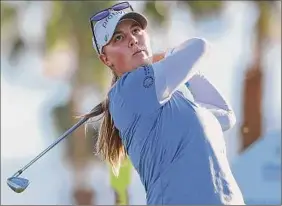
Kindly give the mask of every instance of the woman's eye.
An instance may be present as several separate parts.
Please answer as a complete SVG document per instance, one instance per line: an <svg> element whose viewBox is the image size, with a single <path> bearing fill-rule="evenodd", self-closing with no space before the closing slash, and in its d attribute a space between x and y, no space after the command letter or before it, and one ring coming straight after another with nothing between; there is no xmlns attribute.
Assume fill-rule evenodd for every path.
<svg viewBox="0 0 282 206"><path fill-rule="evenodd" d="M114 38L115 40L116 41L120 41L122 39L122 35L118 35Z"/></svg>
<svg viewBox="0 0 282 206"><path fill-rule="evenodd" d="M139 33L141 29L139 28L135 28L133 31L134 34Z"/></svg>

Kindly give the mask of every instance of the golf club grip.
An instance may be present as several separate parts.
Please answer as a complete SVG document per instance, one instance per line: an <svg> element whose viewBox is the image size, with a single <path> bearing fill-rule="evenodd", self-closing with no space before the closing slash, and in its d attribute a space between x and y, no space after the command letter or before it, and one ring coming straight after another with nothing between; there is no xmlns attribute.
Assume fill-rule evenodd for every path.
<svg viewBox="0 0 282 206"><path fill-rule="evenodd" d="M46 153L61 141L75 130L83 124L90 118L86 116L81 119L74 125L64 133L53 143L48 147L32 160L25 166L12 176L18 176L25 170L35 162Z"/></svg>

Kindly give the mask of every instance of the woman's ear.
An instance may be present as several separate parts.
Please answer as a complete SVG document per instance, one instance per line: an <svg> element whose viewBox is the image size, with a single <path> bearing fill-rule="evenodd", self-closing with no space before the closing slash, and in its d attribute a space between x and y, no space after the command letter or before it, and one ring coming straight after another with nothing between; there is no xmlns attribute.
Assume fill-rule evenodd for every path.
<svg viewBox="0 0 282 206"><path fill-rule="evenodd" d="M103 53L99 55L100 60L107 66L110 67L112 66L112 64L108 58L106 54Z"/></svg>

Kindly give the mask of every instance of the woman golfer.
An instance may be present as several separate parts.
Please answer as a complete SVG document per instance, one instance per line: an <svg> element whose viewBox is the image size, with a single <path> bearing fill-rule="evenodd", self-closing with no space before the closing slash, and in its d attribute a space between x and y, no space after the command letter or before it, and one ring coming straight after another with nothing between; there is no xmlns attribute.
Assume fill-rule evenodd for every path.
<svg viewBox="0 0 282 206"><path fill-rule="evenodd" d="M235 123L234 113L229 105L212 84L197 71L196 64L202 61L207 48L206 41L199 38L191 38L165 55L152 55L149 36L146 30L147 22L146 17L134 11L128 2L123 2L115 5L92 16L90 20L93 36L93 44L102 62L110 68L113 74L112 86L105 101L98 105L88 114L90 118L104 113L97 145L99 154L109 162L117 174L123 159L128 155L134 167L138 173L146 191L147 204L245 204L241 192L233 176L227 159L223 131L230 129Z"/></svg>

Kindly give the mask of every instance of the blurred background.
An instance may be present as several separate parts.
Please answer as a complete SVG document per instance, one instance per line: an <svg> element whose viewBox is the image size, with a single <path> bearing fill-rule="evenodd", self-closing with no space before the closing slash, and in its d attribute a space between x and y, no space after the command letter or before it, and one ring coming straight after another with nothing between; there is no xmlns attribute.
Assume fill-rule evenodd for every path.
<svg viewBox="0 0 282 206"><path fill-rule="evenodd" d="M6 184L6 179L12 175L54 141L67 129L77 122L76 116L87 112L104 98L109 88L111 77L110 70L100 63L92 46L89 18L92 14L117 2L118 1L1 1L1 204L65 204L87 205L108 204L146 204L145 193L138 176L128 161L123 165L120 178L114 178L108 165L97 158L94 154L94 147L99 121L87 127L88 131L86 136L84 127L79 128L76 132L53 149L21 175L31 180L30 186L21 194L14 193ZM196 36L205 38L212 43L212 51L209 59L202 68L207 77L216 85L233 106L237 117L237 125L225 134L228 156L234 175L238 182L247 204L281 204L281 1L129 1L134 9L145 14L149 20L149 30L152 40L153 51L158 52L173 47L189 38Z"/></svg>

